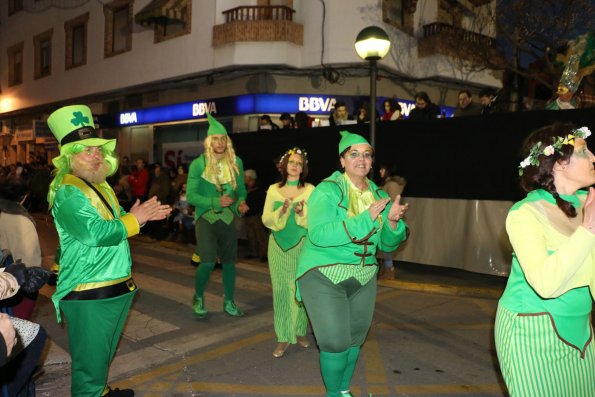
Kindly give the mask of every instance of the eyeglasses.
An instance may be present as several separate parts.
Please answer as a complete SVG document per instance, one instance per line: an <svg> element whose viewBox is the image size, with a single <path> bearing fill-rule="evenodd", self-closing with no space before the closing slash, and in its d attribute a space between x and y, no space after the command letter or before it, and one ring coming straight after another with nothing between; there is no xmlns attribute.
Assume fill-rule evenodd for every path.
<svg viewBox="0 0 595 397"><path fill-rule="evenodd" d="M361 152L354 150L347 154L347 157L351 159L356 159L360 157L362 157L367 160L373 158L373 153L369 151Z"/></svg>
<svg viewBox="0 0 595 397"><path fill-rule="evenodd" d="M288 164L293 165L300 167L303 167L303 163L299 161L290 160L289 159Z"/></svg>

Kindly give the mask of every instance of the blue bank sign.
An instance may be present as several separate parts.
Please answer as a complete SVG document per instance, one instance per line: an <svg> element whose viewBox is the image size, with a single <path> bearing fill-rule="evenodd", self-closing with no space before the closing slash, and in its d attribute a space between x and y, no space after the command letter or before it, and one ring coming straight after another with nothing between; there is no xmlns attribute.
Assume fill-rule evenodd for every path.
<svg viewBox="0 0 595 397"><path fill-rule="evenodd" d="M357 96L325 96L290 94L248 94L237 96L218 98L135 110L119 113L118 126L128 126L169 122L206 118L206 112L214 114L218 117L233 116L253 114L279 114L285 112L293 114L299 111L303 111L310 115L328 115L338 101L344 102L353 114L361 103L369 101L369 97ZM398 100L404 115L408 116L409 112L414 106L414 101ZM441 107L447 118L452 115L454 108L448 107ZM377 99L377 108L381 110L383 101L387 98L382 97Z"/></svg>

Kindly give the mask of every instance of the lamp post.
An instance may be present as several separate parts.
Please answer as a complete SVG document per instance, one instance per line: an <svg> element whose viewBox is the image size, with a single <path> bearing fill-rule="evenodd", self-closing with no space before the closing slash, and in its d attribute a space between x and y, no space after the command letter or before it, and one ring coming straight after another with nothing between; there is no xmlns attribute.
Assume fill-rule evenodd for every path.
<svg viewBox="0 0 595 397"><path fill-rule="evenodd" d="M368 26L359 32L356 38L355 47L357 53L362 59L370 62L370 144L375 151L376 131L376 90L377 60L381 59L388 53L391 44L387 33L379 27L375 26Z"/></svg>

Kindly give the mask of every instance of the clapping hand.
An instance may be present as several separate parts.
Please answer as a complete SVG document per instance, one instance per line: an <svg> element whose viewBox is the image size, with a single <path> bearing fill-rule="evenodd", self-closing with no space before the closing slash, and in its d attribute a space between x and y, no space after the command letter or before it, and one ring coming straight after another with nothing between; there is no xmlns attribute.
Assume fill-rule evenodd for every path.
<svg viewBox="0 0 595 397"><path fill-rule="evenodd" d="M296 202L293 207L294 211L298 216L302 216L303 214L304 204L304 200L302 200L297 202Z"/></svg>
<svg viewBox="0 0 595 397"><path fill-rule="evenodd" d="M584 216L582 225L590 231L590 232L595 234L595 188L591 187L588 194L584 207Z"/></svg>
<svg viewBox="0 0 595 397"><path fill-rule="evenodd" d="M285 200L282 207L281 206L280 215L284 215L287 211L291 203L291 200L289 199L285 199Z"/></svg>
<svg viewBox="0 0 595 397"><path fill-rule="evenodd" d="M385 199L380 199L371 204L368 210L371 217L372 221L375 221L385 208L388 203L390 202L390 198L383 198Z"/></svg>
<svg viewBox="0 0 595 397"><path fill-rule="evenodd" d="M398 195L395 198L395 200L391 206L388 216L388 220L391 222L391 226L394 230L394 227L399 220L403 218L405 214L409 207L407 203L401 205L400 201L402 196Z"/></svg>
<svg viewBox="0 0 595 397"><path fill-rule="evenodd" d="M162 204L158 201L156 196L153 196L152 198L142 203L141 204L138 198L130 210L130 213L134 215L137 219L139 224L142 225L149 221L160 220L164 219L170 214L172 210L171 206Z"/></svg>

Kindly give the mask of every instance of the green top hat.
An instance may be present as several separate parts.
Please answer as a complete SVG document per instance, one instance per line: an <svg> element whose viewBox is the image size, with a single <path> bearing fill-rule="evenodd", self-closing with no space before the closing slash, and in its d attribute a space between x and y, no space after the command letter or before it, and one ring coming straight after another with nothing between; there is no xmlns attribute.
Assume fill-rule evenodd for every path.
<svg viewBox="0 0 595 397"><path fill-rule="evenodd" d="M207 118L209 123L209 127L207 133L208 136L215 135L225 135L227 136L228 134L224 126L213 117L212 117L210 113L207 112Z"/></svg>
<svg viewBox="0 0 595 397"><path fill-rule="evenodd" d="M96 132L91 111L86 105L71 105L59 109L53 112L49 117L47 121L49 127L53 134L59 142L61 153L64 153L67 147L72 146L71 144L78 143L87 146L101 146L105 145L108 150L112 151L115 149L116 139L104 139L99 137Z"/></svg>
<svg viewBox="0 0 595 397"><path fill-rule="evenodd" d="M343 153L347 148L353 145L360 144L366 144L370 146L369 142L363 137L357 134L354 134L347 131L339 131L342 137L339 144L339 154Z"/></svg>

